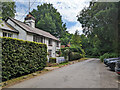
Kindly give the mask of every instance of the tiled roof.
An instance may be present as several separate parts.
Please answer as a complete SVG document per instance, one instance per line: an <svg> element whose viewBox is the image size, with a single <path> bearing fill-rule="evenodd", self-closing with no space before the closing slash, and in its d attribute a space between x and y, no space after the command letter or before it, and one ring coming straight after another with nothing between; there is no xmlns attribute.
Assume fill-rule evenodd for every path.
<svg viewBox="0 0 120 90"><path fill-rule="evenodd" d="M17 20L10 17L9 18L9 19L16 23L18 25L26 31L32 33L40 35L45 37L59 41L61 41L59 39L49 33L39 29L31 27L26 24L22 22Z"/></svg>
<svg viewBox="0 0 120 90"><path fill-rule="evenodd" d="M8 31L14 32L18 33L18 31L13 28L5 22L3 20L2 23L0 25L0 29L2 29Z"/></svg>

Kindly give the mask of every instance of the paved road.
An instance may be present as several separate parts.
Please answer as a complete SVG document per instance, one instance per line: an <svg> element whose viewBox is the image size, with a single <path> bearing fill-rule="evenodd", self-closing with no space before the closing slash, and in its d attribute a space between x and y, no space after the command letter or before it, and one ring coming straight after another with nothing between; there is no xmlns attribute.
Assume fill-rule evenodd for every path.
<svg viewBox="0 0 120 90"><path fill-rule="evenodd" d="M29 80L27 80L25 81L10 87L8 88L118 88L118 82L117 84L118 79L116 73L109 70L107 69L109 68L105 67L103 63L99 63L101 62L97 59L90 59L88 60L71 65L61 68L55 70L41 76L38 76Z"/></svg>

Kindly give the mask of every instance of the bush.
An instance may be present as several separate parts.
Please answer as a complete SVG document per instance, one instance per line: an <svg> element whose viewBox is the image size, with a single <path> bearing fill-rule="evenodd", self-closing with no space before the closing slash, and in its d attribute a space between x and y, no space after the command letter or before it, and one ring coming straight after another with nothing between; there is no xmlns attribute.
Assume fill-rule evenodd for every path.
<svg viewBox="0 0 120 90"><path fill-rule="evenodd" d="M46 44L39 43L35 42L26 41L15 39L9 38L5 37L7 38L1 38L2 40L2 80L4 81L24 75L35 72L36 71L41 70L46 66L47 56L47 48Z"/></svg>
<svg viewBox="0 0 120 90"><path fill-rule="evenodd" d="M81 57L80 53L75 52L71 52L73 53L70 53L69 58L70 61L75 60L77 60L81 58Z"/></svg>
<svg viewBox="0 0 120 90"><path fill-rule="evenodd" d="M74 47L76 46L72 47L66 47L61 49L62 56L66 57L65 58L66 60L68 55L71 61L72 60L78 59L82 57L85 57L85 53L83 49L80 47L76 47L78 46ZM75 59L75 57L76 57L76 58Z"/></svg>
<svg viewBox="0 0 120 90"><path fill-rule="evenodd" d="M109 53L111 54L108 53L103 54L105 55L100 56L100 59L102 63L104 59L107 58L114 58L119 56L115 53Z"/></svg>
<svg viewBox="0 0 120 90"><path fill-rule="evenodd" d="M50 63L56 63L56 58L50 57L49 60Z"/></svg>
<svg viewBox="0 0 120 90"><path fill-rule="evenodd" d="M118 57L118 54L114 53L110 53L112 54L109 54L109 58Z"/></svg>

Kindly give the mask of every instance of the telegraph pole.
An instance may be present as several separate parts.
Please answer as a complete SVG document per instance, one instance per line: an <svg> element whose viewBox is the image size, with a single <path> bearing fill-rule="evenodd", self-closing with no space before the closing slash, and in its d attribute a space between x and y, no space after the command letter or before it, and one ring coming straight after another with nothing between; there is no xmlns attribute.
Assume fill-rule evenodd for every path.
<svg viewBox="0 0 120 90"><path fill-rule="evenodd" d="M30 0L29 1L29 15L30 13Z"/></svg>

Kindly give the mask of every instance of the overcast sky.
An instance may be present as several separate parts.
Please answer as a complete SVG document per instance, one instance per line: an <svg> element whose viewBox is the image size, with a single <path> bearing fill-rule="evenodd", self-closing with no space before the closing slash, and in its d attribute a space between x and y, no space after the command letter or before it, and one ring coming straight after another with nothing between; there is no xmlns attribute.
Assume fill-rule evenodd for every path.
<svg viewBox="0 0 120 90"><path fill-rule="evenodd" d="M31 5L31 12L32 10L37 8L37 5L40 5L44 3L49 3L53 4L53 5L58 11L62 15L62 19L65 24L66 22L67 27L67 31L71 32L69 33L73 33L76 31L74 30L79 30L79 31L81 35L82 31L81 24L77 21L77 17L76 17L81 10L86 6L86 7L90 4L88 3L92 0L30 0L31 4L30 7ZM17 10L16 14L15 19L17 19L21 21L24 21L24 17L28 14L29 10L29 0L14 0L16 3L16 12Z"/></svg>

